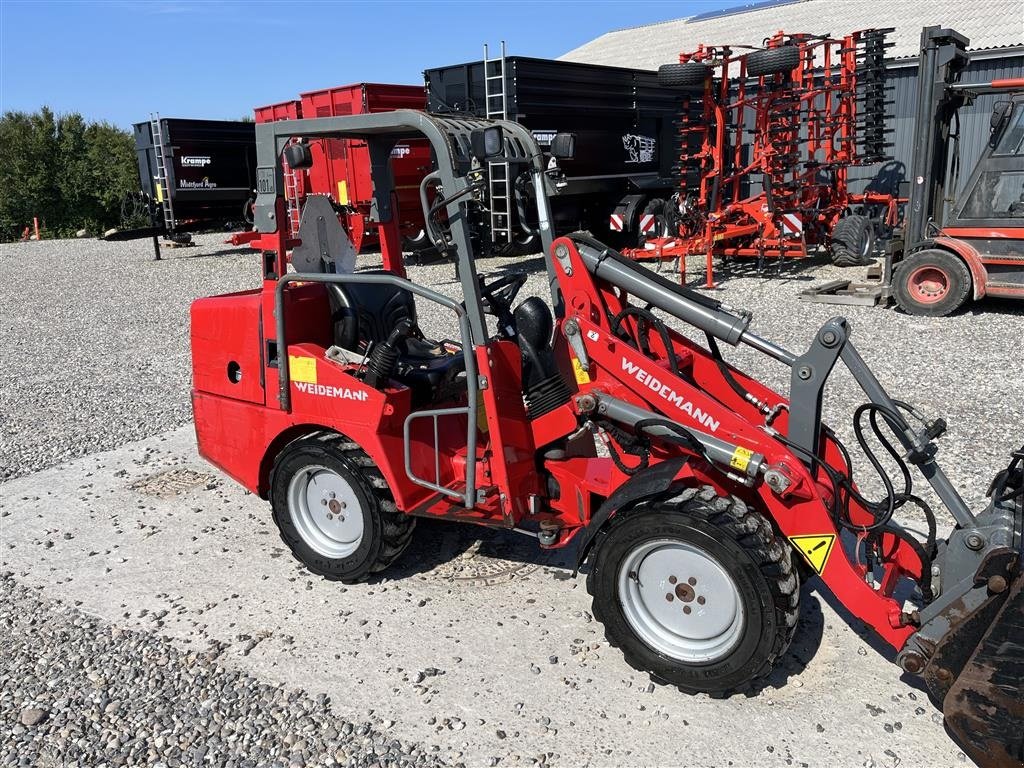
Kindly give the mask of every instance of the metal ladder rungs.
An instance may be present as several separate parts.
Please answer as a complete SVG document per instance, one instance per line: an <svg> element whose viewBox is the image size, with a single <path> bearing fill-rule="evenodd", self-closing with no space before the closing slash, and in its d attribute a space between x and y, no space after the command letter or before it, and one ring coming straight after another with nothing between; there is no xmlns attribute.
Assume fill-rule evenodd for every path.
<svg viewBox="0 0 1024 768"><path fill-rule="evenodd" d="M490 210L490 229L493 242L512 243L511 217L512 213L512 193L509 163L501 161L488 162L488 203ZM484 66L485 114L488 119L508 120L508 112L506 86L506 51L505 42L501 41L500 58L490 59L488 45L484 44ZM500 87L493 86L496 81L501 83Z"/></svg>

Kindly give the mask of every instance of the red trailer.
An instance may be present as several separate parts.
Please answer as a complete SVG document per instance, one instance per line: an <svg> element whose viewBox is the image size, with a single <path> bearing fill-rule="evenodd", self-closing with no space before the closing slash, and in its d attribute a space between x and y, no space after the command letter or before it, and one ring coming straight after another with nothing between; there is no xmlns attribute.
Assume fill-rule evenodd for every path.
<svg viewBox="0 0 1024 768"><path fill-rule="evenodd" d="M350 139L321 139L312 141L314 164L309 174L307 191L330 196L346 210L345 228L356 250L360 251L364 245L376 243L376 227L369 217L373 192L369 153L365 141ZM302 117L309 118L385 112L401 109L423 110L427 107L424 86L360 83L303 93L299 105ZM392 152L392 164L398 207L398 223L405 247L413 250L430 246L424 230L419 194L419 183L431 169L432 162L428 143L422 139L398 142Z"/></svg>

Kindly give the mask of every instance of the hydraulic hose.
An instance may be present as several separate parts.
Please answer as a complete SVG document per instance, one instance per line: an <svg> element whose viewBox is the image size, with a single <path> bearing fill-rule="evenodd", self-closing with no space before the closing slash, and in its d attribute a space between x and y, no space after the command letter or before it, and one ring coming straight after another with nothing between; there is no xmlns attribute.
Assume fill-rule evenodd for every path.
<svg viewBox="0 0 1024 768"><path fill-rule="evenodd" d="M428 190L431 185L440 181L440 171L433 171L425 176L420 182L419 191L421 205L424 215L424 229L428 237L434 245L440 249L444 249L447 245L444 239L434 229L432 217L432 210L428 195Z"/></svg>

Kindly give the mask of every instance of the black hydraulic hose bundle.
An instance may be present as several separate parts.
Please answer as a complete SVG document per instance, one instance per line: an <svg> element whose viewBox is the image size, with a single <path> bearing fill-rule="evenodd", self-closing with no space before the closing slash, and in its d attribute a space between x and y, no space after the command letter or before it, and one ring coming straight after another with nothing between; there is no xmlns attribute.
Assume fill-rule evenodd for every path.
<svg viewBox="0 0 1024 768"><path fill-rule="evenodd" d="M888 533L906 542L916 553L922 563L922 576L919 583L924 600L928 602L933 598L931 564L936 554L937 522L933 510L923 499L912 493L913 479L906 462L883 432L878 419L879 414L894 430L902 419L901 414L877 403L865 403L856 409L853 420L856 439L860 448L879 477L885 490L884 498L877 501L868 500L852 485L853 463L849 452L833 431L824 426L825 435L839 450L846 465L846 474L842 473L817 456L776 433L776 439L799 453L829 478L833 490L832 517L837 526L865 536L868 550L881 545L881 534ZM927 541L924 545L900 527L891 522L894 513L908 503L918 507L925 516L928 527ZM763 411L766 406L736 380L724 359L714 338L708 334L708 347L725 380L737 394ZM902 481L902 489L898 491L865 436L863 418L868 413L871 431L898 467ZM875 518L869 524L858 524L851 521L850 501L858 503ZM916 418L922 419L910 405L894 399L895 404ZM1024 446L1019 461L1024 465Z"/></svg>
<svg viewBox="0 0 1024 768"><path fill-rule="evenodd" d="M621 324L626 317L635 316L638 322L637 337L625 339L632 342L633 346L646 356L650 357L651 353L642 324L646 323L657 331L664 345L671 372L676 376L680 375L678 359L668 331L663 321L658 318L648 309L632 306L626 306L611 320L611 334L624 338L620 333Z"/></svg>

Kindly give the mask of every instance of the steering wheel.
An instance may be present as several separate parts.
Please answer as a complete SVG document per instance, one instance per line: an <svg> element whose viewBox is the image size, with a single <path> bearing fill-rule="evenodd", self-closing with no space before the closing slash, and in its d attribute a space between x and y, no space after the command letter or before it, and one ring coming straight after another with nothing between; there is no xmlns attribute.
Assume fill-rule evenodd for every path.
<svg viewBox="0 0 1024 768"><path fill-rule="evenodd" d="M527 273L522 271L512 271L490 280L485 275L478 275L478 283L484 312L492 315L498 319L499 333L510 339L515 334L515 323L512 311L512 305L516 297L528 278Z"/></svg>

